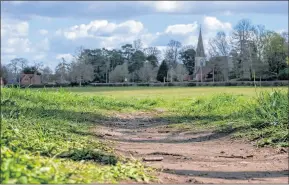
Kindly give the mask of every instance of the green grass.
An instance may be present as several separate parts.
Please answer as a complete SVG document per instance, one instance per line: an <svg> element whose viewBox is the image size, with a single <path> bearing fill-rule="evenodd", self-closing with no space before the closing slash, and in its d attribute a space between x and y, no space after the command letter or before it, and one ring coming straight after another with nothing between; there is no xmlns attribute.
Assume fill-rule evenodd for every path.
<svg viewBox="0 0 289 185"><path fill-rule="evenodd" d="M256 91L271 90L273 87L264 87L255 89L254 87L133 87L129 87L79 87L63 88L67 91L83 95L90 95L94 96L96 95L101 96L123 98L131 98L132 96L136 96L141 98L150 97L150 98L155 97L170 98L191 97L189 98L195 97L211 95L222 92L224 93L241 94L251 96L256 96ZM46 91L58 91L60 88L47 88ZM286 87L276 87L273 89L286 89ZM43 90L41 89L32 89L35 90Z"/></svg>
<svg viewBox="0 0 289 185"><path fill-rule="evenodd" d="M195 130L203 130L212 129L218 132L232 133L234 137L240 137L255 141L258 146L273 145L288 146L288 96L286 88L275 88L215 87L190 88L162 87L94 87L78 88L50 89L2 89L1 108L2 119L1 140L1 183L80 183L103 182L117 182L125 180L148 181L154 180L153 170L145 167L138 161L129 161L117 156L109 144L97 139L90 129L103 120L113 118L116 112L128 113L138 111L154 112L158 109L162 109L165 113L157 115L156 119L165 119L171 127L182 128L189 128Z"/></svg>
<svg viewBox="0 0 289 185"><path fill-rule="evenodd" d="M28 90L14 89L2 89L1 108L2 119L1 138L1 183L78 183L107 182L111 183L123 180L150 181L154 179L152 175L152 170L143 166L139 161L128 161L116 155L112 148L108 147L108 143L101 142L89 133L89 129L103 117L100 109L106 109L108 105L99 103L103 98L89 99L66 92L36 92ZM111 102L110 106L124 106L127 104L120 102Z"/></svg>

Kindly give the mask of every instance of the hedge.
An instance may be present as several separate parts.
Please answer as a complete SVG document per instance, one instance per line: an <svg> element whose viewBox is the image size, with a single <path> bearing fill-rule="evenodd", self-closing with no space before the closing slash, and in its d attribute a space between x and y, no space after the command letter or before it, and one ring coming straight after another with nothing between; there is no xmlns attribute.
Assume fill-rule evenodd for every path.
<svg viewBox="0 0 289 185"><path fill-rule="evenodd" d="M256 86L287 86L289 85L289 81L257 81L256 80L255 85L253 81L230 81L226 82L177 82L157 83L91 83L84 86L91 86L98 87L102 86L106 87L110 86L111 87L135 86L187 86L191 87L198 86ZM62 87L72 87L76 85L66 84L58 84L52 85L54 84L49 84L47 85L37 85L21 86L21 88L41 88ZM6 87L19 87L16 85L6 85Z"/></svg>

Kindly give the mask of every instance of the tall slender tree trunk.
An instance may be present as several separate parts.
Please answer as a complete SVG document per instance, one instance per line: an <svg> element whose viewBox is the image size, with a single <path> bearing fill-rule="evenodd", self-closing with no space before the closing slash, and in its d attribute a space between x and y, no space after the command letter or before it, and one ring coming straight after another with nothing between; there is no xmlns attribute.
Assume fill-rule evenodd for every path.
<svg viewBox="0 0 289 185"><path fill-rule="evenodd" d="M79 83L80 88L82 84L81 83L82 79L80 77L79 82Z"/></svg>
<svg viewBox="0 0 289 185"><path fill-rule="evenodd" d="M215 82L215 78L214 71L215 67L213 65L213 82Z"/></svg>

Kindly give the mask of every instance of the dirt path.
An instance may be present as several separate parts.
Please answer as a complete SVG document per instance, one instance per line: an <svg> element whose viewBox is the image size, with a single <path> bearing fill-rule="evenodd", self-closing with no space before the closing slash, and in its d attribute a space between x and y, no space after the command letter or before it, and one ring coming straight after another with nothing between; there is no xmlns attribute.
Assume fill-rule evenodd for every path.
<svg viewBox="0 0 289 185"><path fill-rule="evenodd" d="M132 156L139 159L155 157L162 157L163 161L144 162L149 166L155 167L164 170L158 174L160 179L163 183L258 183L288 183L288 150L279 150L271 148L257 148L252 145L245 142L232 140L227 134L215 133L210 131L198 132L194 132L186 130L178 130L167 127L167 123L161 121L152 119L153 115L142 113L134 115L118 115L119 120L105 122L94 130L99 134L103 135L105 139L116 141L114 146L119 153L128 157Z"/></svg>

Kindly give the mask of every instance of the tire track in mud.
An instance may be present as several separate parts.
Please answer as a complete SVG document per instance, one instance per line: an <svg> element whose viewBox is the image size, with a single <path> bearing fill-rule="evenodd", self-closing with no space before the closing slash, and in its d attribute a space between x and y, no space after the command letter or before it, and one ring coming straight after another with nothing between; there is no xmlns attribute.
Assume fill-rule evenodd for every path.
<svg viewBox="0 0 289 185"><path fill-rule="evenodd" d="M273 148L256 148L251 144L238 140L231 140L229 133L218 133L211 131L200 131L182 130L168 127L169 123L161 119L154 119L153 115L146 113L138 113L134 114L118 114L118 119L104 121L92 131L102 136L103 139L116 142L113 147L122 155L126 157L133 157L138 159L149 158L162 158L162 160L154 161L144 161L145 164L159 169L158 176L162 183L259 183L288 183L288 153L284 152L279 152Z"/></svg>

